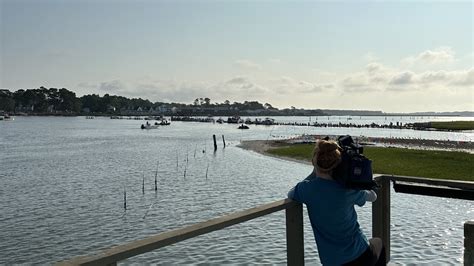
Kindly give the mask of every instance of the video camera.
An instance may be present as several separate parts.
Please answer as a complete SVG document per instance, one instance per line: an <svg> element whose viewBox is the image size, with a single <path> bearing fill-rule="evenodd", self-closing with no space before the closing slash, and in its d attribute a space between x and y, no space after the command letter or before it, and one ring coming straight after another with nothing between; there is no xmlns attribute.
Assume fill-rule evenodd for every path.
<svg viewBox="0 0 474 266"><path fill-rule="evenodd" d="M332 176L335 180L346 188L358 190L370 190L378 186L373 179L372 168L372 161L367 158L363 155L363 148L361 145L354 143L352 137L348 135L338 137L337 142L342 149L341 156L341 162L333 171Z"/></svg>

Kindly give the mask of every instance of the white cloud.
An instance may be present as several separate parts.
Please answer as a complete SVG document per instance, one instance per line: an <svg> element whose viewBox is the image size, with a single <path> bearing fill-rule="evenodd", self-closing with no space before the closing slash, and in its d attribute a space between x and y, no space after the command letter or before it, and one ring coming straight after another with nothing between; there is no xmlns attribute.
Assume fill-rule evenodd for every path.
<svg viewBox="0 0 474 266"><path fill-rule="evenodd" d="M402 63L410 65L419 64L426 64L431 65L435 64L448 63L455 61L455 54L452 48L448 47L440 47L433 50L426 50L415 56L411 56L406 58L402 60Z"/></svg>
<svg viewBox="0 0 474 266"><path fill-rule="evenodd" d="M456 106L472 106L472 97L474 86L474 68L454 70L441 69L443 65L433 66L426 70L427 63L424 68L395 67L386 65L378 61L371 61L362 69L355 69L352 73L342 74L325 72L317 69L308 69L310 75L304 79L285 74L277 76L261 71L246 75L235 75L223 80L210 83L172 80L163 80L150 78L133 80L115 80L100 82L95 84L83 83L79 87L94 88L102 93L114 94L129 97L138 97L155 101L191 103L195 98L208 97L215 101L221 102L227 99L233 101L256 100L282 106L314 106L321 98L330 99L338 99L334 104L342 104L333 108L353 105L364 106L364 104L373 108L382 108L376 106L389 106L393 109L397 107L394 101L401 101L414 110L419 110L425 104L431 106L437 106L434 102L441 95L445 95L446 101ZM448 49L442 50L437 49L427 53L420 53L416 58L422 62L446 62L455 54ZM352 103L343 103L338 100L343 93L351 93L350 99ZM238 63L243 67L261 67L250 61L244 60ZM443 51L447 54L443 57ZM444 58L443 60L433 58Z"/></svg>
<svg viewBox="0 0 474 266"><path fill-rule="evenodd" d="M288 76L283 76L277 79L270 80L272 91L282 94L289 94L287 95L296 94L301 94L316 93L335 88L333 84L314 84L314 83L302 80L298 80Z"/></svg>
<svg viewBox="0 0 474 266"><path fill-rule="evenodd" d="M248 69L261 69L261 66L258 64L250 60L244 59L239 59L234 62L234 66L235 65L241 68Z"/></svg>
<svg viewBox="0 0 474 266"><path fill-rule="evenodd" d="M421 72L416 72L403 69L397 69L389 67L377 62L371 62L365 66L365 72L355 72L342 77L339 83L341 89L345 92L355 92L359 93L368 92L380 91L403 92L419 90L427 92L431 91L450 90L468 90L473 89L474 83L474 69L450 71L442 70L432 70Z"/></svg>
<svg viewBox="0 0 474 266"><path fill-rule="evenodd" d="M377 73L386 71L386 67L385 67L381 64L377 62L372 62L368 64L367 63L366 70L369 74L377 74Z"/></svg>
<svg viewBox="0 0 474 266"><path fill-rule="evenodd" d="M219 94L222 94L234 96L241 96L249 98L256 95L263 95L267 92L267 88L256 83L250 80L248 77L238 76L225 81L211 87L211 90Z"/></svg>
<svg viewBox="0 0 474 266"><path fill-rule="evenodd" d="M397 74L391 78L390 82L389 80L389 85L409 85L414 83L415 81L415 74L412 72L406 71Z"/></svg>

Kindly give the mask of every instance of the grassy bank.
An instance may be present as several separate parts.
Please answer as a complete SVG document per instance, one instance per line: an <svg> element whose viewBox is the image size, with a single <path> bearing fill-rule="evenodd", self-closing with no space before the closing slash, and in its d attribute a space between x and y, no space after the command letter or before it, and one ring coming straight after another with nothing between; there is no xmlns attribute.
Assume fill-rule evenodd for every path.
<svg viewBox="0 0 474 266"><path fill-rule="evenodd" d="M448 122L430 122L430 127L433 128L440 130L474 130L474 121L450 121Z"/></svg>
<svg viewBox="0 0 474 266"><path fill-rule="evenodd" d="M419 150L400 148L368 147L364 147L364 155L373 161L373 172L379 174L388 174L409 176L446 179L470 181L474 181L474 154L470 154L462 152L444 151ZM284 146L269 150L268 153L279 156L310 161L314 144L296 144L298 145Z"/></svg>

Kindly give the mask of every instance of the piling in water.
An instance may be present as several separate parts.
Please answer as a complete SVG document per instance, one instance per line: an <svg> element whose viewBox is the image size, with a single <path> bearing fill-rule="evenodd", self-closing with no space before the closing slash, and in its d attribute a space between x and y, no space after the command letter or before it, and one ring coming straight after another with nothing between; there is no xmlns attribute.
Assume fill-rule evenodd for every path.
<svg viewBox="0 0 474 266"><path fill-rule="evenodd" d="M145 191L145 184L144 186L145 182L144 178L144 174L143 172L142 181L142 192L144 195Z"/></svg>
<svg viewBox="0 0 474 266"><path fill-rule="evenodd" d="M206 180L208 177L208 175L209 163L207 164L206 175Z"/></svg>
<svg viewBox="0 0 474 266"><path fill-rule="evenodd" d="M216 137L214 133L213 137L214 147L214 151L218 150L217 149Z"/></svg>
<svg viewBox="0 0 474 266"><path fill-rule="evenodd" d="M179 161L178 158L179 160L178 155L178 151L176 151L176 167L178 171L179 164L178 161Z"/></svg>
<svg viewBox="0 0 474 266"><path fill-rule="evenodd" d="M222 135L223 146L225 149L226 145L224 135Z"/></svg>
<svg viewBox="0 0 474 266"><path fill-rule="evenodd" d="M124 187L124 209L126 210L127 209L126 196L126 191Z"/></svg>
<svg viewBox="0 0 474 266"><path fill-rule="evenodd" d="M155 178L154 182L155 186L155 193L157 190L157 179L158 169L159 161L157 161L157 167L155 173Z"/></svg>

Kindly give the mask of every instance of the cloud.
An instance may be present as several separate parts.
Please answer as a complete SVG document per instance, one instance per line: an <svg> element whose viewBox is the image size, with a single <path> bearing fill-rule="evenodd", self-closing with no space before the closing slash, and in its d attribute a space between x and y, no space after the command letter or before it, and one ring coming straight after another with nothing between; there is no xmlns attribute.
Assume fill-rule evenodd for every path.
<svg viewBox="0 0 474 266"><path fill-rule="evenodd" d="M448 47L440 47L433 50L426 50L415 56L411 56L406 58L402 60L402 63L410 65L417 64L426 64L431 65L435 64L448 63L455 61L455 54L452 48Z"/></svg>
<svg viewBox="0 0 474 266"><path fill-rule="evenodd" d="M372 62L368 64L367 63L366 70L369 74L375 74L380 72L384 72L386 68L381 64L377 62Z"/></svg>
<svg viewBox="0 0 474 266"><path fill-rule="evenodd" d="M411 84L415 82L414 78L415 76L416 75L412 72L406 71L408 72L404 72L394 75L389 82L389 85L407 85Z"/></svg>
<svg viewBox="0 0 474 266"><path fill-rule="evenodd" d="M473 90L474 86L474 68L471 68L471 69L463 71L459 71L454 74L454 77L451 83L453 85L462 86L466 86Z"/></svg>
<svg viewBox="0 0 474 266"><path fill-rule="evenodd" d="M302 80L298 80L288 76L283 76L279 78L271 81L270 80L272 91L283 94L293 94L300 93L298 94L316 93L335 88L333 84L314 84L314 83Z"/></svg>
<svg viewBox="0 0 474 266"><path fill-rule="evenodd" d="M261 69L261 66L258 64L250 60L244 59L239 59L234 62L234 66L235 65L241 68L248 69Z"/></svg>
<svg viewBox="0 0 474 266"><path fill-rule="evenodd" d="M252 81L249 78L241 76L237 76L226 81L218 83L217 85L212 86L212 90L220 94L223 94L235 96L243 96L248 95L249 98L255 95L261 95L265 94L268 90L267 88Z"/></svg>
<svg viewBox="0 0 474 266"><path fill-rule="evenodd" d="M365 66L365 71L352 73L342 77L339 82L340 88L345 92L367 92L380 91L403 92L419 90L428 91L438 91L457 90L464 89L468 90L473 88L474 84L474 69L450 71L442 70L418 72L411 71L404 69L398 69L386 66L378 62L371 62Z"/></svg>

